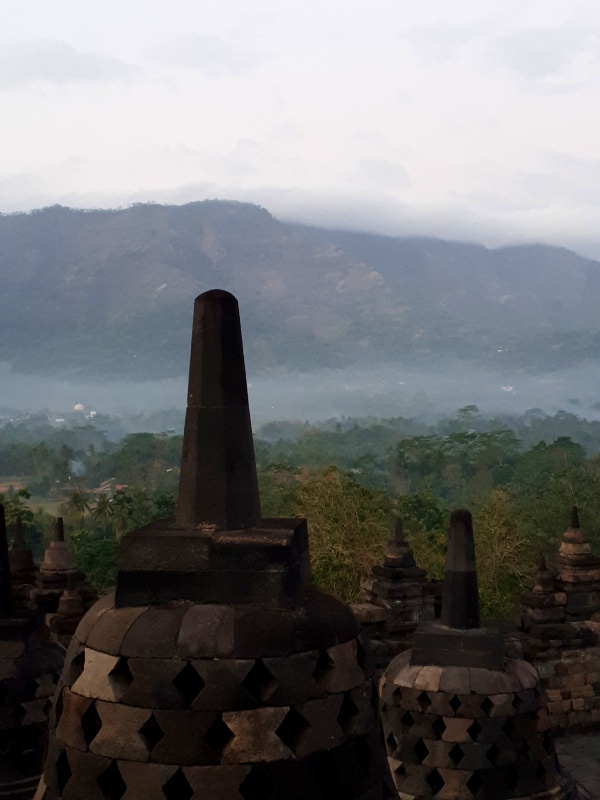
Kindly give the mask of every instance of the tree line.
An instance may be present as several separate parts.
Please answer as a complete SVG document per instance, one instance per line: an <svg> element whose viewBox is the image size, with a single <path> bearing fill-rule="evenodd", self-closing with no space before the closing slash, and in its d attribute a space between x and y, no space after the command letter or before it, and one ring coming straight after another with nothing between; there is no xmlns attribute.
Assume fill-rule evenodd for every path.
<svg viewBox="0 0 600 800"><path fill-rule="evenodd" d="M539 557L553 550L567 525L570 506L578 504L582 524L596 552L600 552L600 425L563 412L550 416L535 410L519 417L488 418L473 405L433 425L411 419L330 421L319 427L298 423L273 423L260 430L255 442L263 516L301 516L308 519L313 571L319 584L350 601L358 599L360 579L380 560L395 515L401 515L418 563L434 578L442 578L449 511L461 505L473 511L483 610L488 617L507 618L516 610L521 592L530 585ZM28 488L3 493L10 522L20 515L26 524L27 535L38 552L49 536L54 517L36 503L44 493L57 499L77 562L101 590L114 582L116 548L121 535L153 519L172 517L182 437L170 434L131 434L113 443L92 425L54 431L48 439L34 441L5 427L0 432L0 475L4 484L19 476ZM116 479L110 492L89 491L108 477Z"/></svg>

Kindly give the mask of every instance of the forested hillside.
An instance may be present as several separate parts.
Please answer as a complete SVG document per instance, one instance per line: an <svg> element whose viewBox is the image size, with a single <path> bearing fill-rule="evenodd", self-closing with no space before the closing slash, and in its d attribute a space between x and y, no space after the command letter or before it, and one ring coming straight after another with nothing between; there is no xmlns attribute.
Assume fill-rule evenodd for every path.
<svg viewBox="0 0 600 800"><path fill-rule="evenodd" d="M564 412L550 416L534 410L518 417L485 417L472 405L433 425L407 418L333 422L320 427L279 422L262 428L255 442L263 515L308 517L312 564L318 582L346 599L357 599L360 579L380 559L394 516L401 516L418 561L434 578L442 577L450 509L467 505L473 511L482 603L486 614L506 618L515 610L521 592L529 586L539 556L549 553L568 523L571 505L578 505L582 524L596 552L600 554L600 422L590 422ZM0 476L9 522L21 515L31 542L39 551L54 522L47 512L65 514L70 544L82 569L102 588L114 581L116 546L121 535L157 517L172 517L179 472L181 435L136 433L114 442L93 424L57 429L39 418L0 428Z"/></svg>
<svg viewBox="0 0 600 800"><path fill-rule="evenodd" d="M279 222L261 207L241 203L209 201L180 206L138 205L127 209L79 211L57 206L29 213L0 216L0 357L21 371L74 371L130 378L154 378L186 372L193 296L211 287L233 290L240 300L248 365L254 370L280 365L303 369L389 361L420 364L455 356L491 367L516 366L529 370L550 370L596 356L600 353L600 265L564 249L535 245L489 250L483 246L430 239L407 239L319 229Z"/></svg>

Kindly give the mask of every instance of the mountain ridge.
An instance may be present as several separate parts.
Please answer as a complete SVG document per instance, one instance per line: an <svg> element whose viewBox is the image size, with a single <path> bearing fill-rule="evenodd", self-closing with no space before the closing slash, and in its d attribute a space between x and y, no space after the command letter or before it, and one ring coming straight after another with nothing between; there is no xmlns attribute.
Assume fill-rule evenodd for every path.
<svg viewBox="0 0 600 800"><path fill-rule="evenodd" d="M487 365L543 371L597 357L600 352L600 326L596 312L600 299L600 263L565 249L536 243L491 249L484 245L424 237L399 237L315 227L278 220L262 207L234 201L200 201L179 206L140 203L127 209L82 211L55 206L24 214L0 215L0 273L4 290L0 298L0 359L21 372L66 372L151 380L186 373L193 297L208 288L230 289L240 301L248 365L251 370L285 367L304 370L361 363L432 362L455 357Z"/></svg>

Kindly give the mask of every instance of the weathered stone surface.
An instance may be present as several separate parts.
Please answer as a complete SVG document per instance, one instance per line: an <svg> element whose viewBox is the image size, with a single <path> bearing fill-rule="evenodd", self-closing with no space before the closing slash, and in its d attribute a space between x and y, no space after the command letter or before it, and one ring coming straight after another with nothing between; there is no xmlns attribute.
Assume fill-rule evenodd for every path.
<svg viewBox="0 0 600 800"><path fill-rule="evenodd" d="M127 658L126 663L132 679L130 685L123 693L121 700L127 705L158 709L165 708L186 708L186 699L182 692L174 682L185 666L187 662L169 659L151 659Z"/></svg>
<svg viewBox="0 0 600 800"><path fill-rule="evenodd" d="M314 674L317 683L329 693L340 693L355 688L365 681L365 673L359 665L357 659L357 641L353 640L321 651Z"/></svg>
<svg viewBox="0 0 600 800"><path fill-rule="evenodd" d="M121 648L121 654L125 656L134 656L148 658L166 658L174 656L181 618L188 609L184 606L175 606L167 608L149 608L139 615L125 634Z"/></svg>
<svg viewBox="0 0 600 800"><path fill-rule="evenodd" d="M39 616L31 612L27 605L19 607L19 602L13 604L15 587L19 598L27 597L18 593L22 580L28 580L27 570L31 554L24 541L22 527L18 524L13 548L9 556L4 507L0 504L0 725L2 735L0 745L0 796L31 798L42 769L50 698L54 692L64 660L65 649L50 639L50 633ZM11 576L11 560L20 572Z"/></svg>
<svg viewBox="0 0 600 800"><path fill-rule="evenodd" d="M251 769L249 765L223 765L217 768L206 766L185 767L183 771L194 793L189 800L221 800L225 798L229 800L244 800L239 792L239 788L247 777Z"/></svg>
<svg viewBox="0 0 600 800"><path fill-rule="evenodd" d="M177 767L173 765L137 763L128 761L118 761L118 767L123 780L127 788L121 800L165 800L165 794L163 788L177 771Z"/></svg>
<svg viewBox="0 0 600 800"><path fill-rule="evenodd" d="M260 519L236 301L225 292L207 293L197 301L189 396L176 522L161 520L124 535L119 546L116 596L99 602L83 619L70 646L64 680L69 702L59 699L54 713L59 725L51 734L45 777L51 800L61 800L77 791L79 799L100 796L105 800L218 800L265 800L276 795L287 800L382 800L389 780L380 733L373 661L349 607L317 589L311 582L306 521ZM380 578L385 582L396 568L414 580L419 573L404 555L389 555ZM37 700L23 711L38 714ZM400 615L392 621L402 627L407 621ZM408 609L415 592L405 591Z"/></svg>
<svg viewBox="0 0 600 800"><path fill-rule="evenodd" d="M130 761L148 761L150 747L141 732L143 726L149 719L151 712L147 709L133 707L122 704L97 701L95 705L99 718L99 729L89 745L90 750L99 755L114 759L124 759Z"/></svg>
<svg viewBox="0 0 600 800"><path fill-rule="evenodd" d="M126 689L110 675L119 663L120 657L111 655L85 648L83 670L78 678L73 682L72 689L74 693L87 697L114 702L119 702Z"/></svg>
<svg viewBox="0 0 600 800"><path fill-rule="evenodd" d="M62 742L70 747L86 752L89 744L87 740L81 725L81 718L94 702L91 698L87 698L73 693L65 687L62 691L62 698L63 710L57 726L57 734Z"/></svg>
<svg viewBox="0 0 600 800"><path fill-rule="evenodd" d="M394 536L388 543L382 566L373 567L370 577L361 581L361 596L366 602L352 607L364 631L375 643L374 651L378 667L384 667L396 654L409 647L410 637L420 621L434 619L434 599L431 586L426 580L426 572L416 567L412 551L404 539L401 519L396 519Z"/></svg>
<svg viewBox="0 0 600 800"><path fill-rule="evenodd" d="M409 800L436 798L502 800L513 797L542 798L541 792L566 800L571 796L556 765L553 740L548 732L541 685L535 667L515 659L506 659L498 634L473 628L468 630L437 624L415 633L414 648L406 658L392 661L381 683L381 694L385 737L392 776L400 796ZM470 515L460 514L461 529L448 553L448 562L454 566L454 591L464 595L462 599L452 596L453 607L447 612L457 625L467 627L476 607L476 580L475 569Z"/></svg>
<svg viewBox="0 0 600 800"><path fill-rule="evenodd" d="M156 710L154 716L162 734L151 751L151 761L163 763L177 763L183 765L206 764L220 764L222 751L233 734L221 723L219 712L198 712L192 711L178 712L170 710Z"/></svg>
<svg viewBox="0 0 600 800"><path fill-rule="evenodd" d="M100 650L106 654L120 655L125 636L135 622L146 610L146 608L125 608L113 609L109 615L100 615L86 637L86 645L93 650Z"/></svg>
<svg viewBox="0 0 600 800"><path fill-rule="evenodd" d="M292 757L293 753L284 743L276 732L289 712L289 708L281 707L229 712L223 713L223 721L233 734L233 738L227 744L222 754L223 763L249 763L278 760Z"/></svg>
<svg viewBox="0 0 600 800"><path fill-rule="evenodd" d="M234 652L234 609L227 606L205 605L194 605L189 608L183 617L179 631L176 651L178 656L193 658L230 658Z"/></svg>

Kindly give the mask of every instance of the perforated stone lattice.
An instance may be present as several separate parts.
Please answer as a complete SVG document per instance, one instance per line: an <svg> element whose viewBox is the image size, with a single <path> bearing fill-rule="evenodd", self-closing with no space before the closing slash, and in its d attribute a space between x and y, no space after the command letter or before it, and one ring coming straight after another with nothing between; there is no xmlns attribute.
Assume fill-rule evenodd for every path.
<svg viewBox="0 0 600 800"><path fill-rule="evenodd" d="M452 797L502 800L511 798L564 799L570 797L567 782L557 771L553 740L549 731L543 696L537 687L538 675L527 663L508 660L504 672L488 671L489 694L483 696L477 691L463 692L474 684L480 690L485 670L451 667L446 679L442 668L410 666L408 654L399 657L388 671L382 685L382 702L385 706L384 723L387 752L396 788L406 798L441 798ZM440 690L440 683L461 687L461 693Z"/></svg>
<svg viewBox="0 0 600 800"><path fill-rule="evenodd" d="M83 618L71 642L50 738L45 771L36 800L304 800L383 800L392 796L379 723L374 671L368 648L360 640L357 622L347 605L315 588L310 575L307 523L303 519L261 520L237 301L225 291L210 291L198 297L195 304L188 397L178 499L174 521L161 520L125 535L120 543L115 597L102 598Z"/></svg>
<svg viewBox="0 0 600 800"><path fill-rule="evenodd" d="M70 797L74 762L80 772L82 759L89 759L96 777L89 784L88 795L117 800L122 796L135 797L136 787L128 784L130 772L122 768L122 764L165 763L186 739L190 753L203 754L204 763L216 766L236 763L240 759L248 764L235 789L242 798L264 798L277 791L282 779L276 765L307 761L304 770L321 776L315 785L314 797L323 800L337 799L350 763L355 771L356 797L367 791L373 770L380 770L381 758L376 732L378 698L366 649L358 639L316 651L302 651L284 658L270 657L232 661L219 660L219 670L209 670L212 659L147 659L99 653L76 638L71 643L54 714L53 731L60 746L45 772L46 798ZM164 779L161 790L166 799L192 797L197 786L184 765ZM341 751L331 764L310 765L310 760L335 750ZM163 696L179 710L157 709ZM219 788L206 787L207 798L220 798ZM171 689L165 688L161 664L170 676ZM116 735L106 728L107 720L124 734ZM260 747L251 744L258 734ZM69 718L63 710L68 700Z"/></svg>

